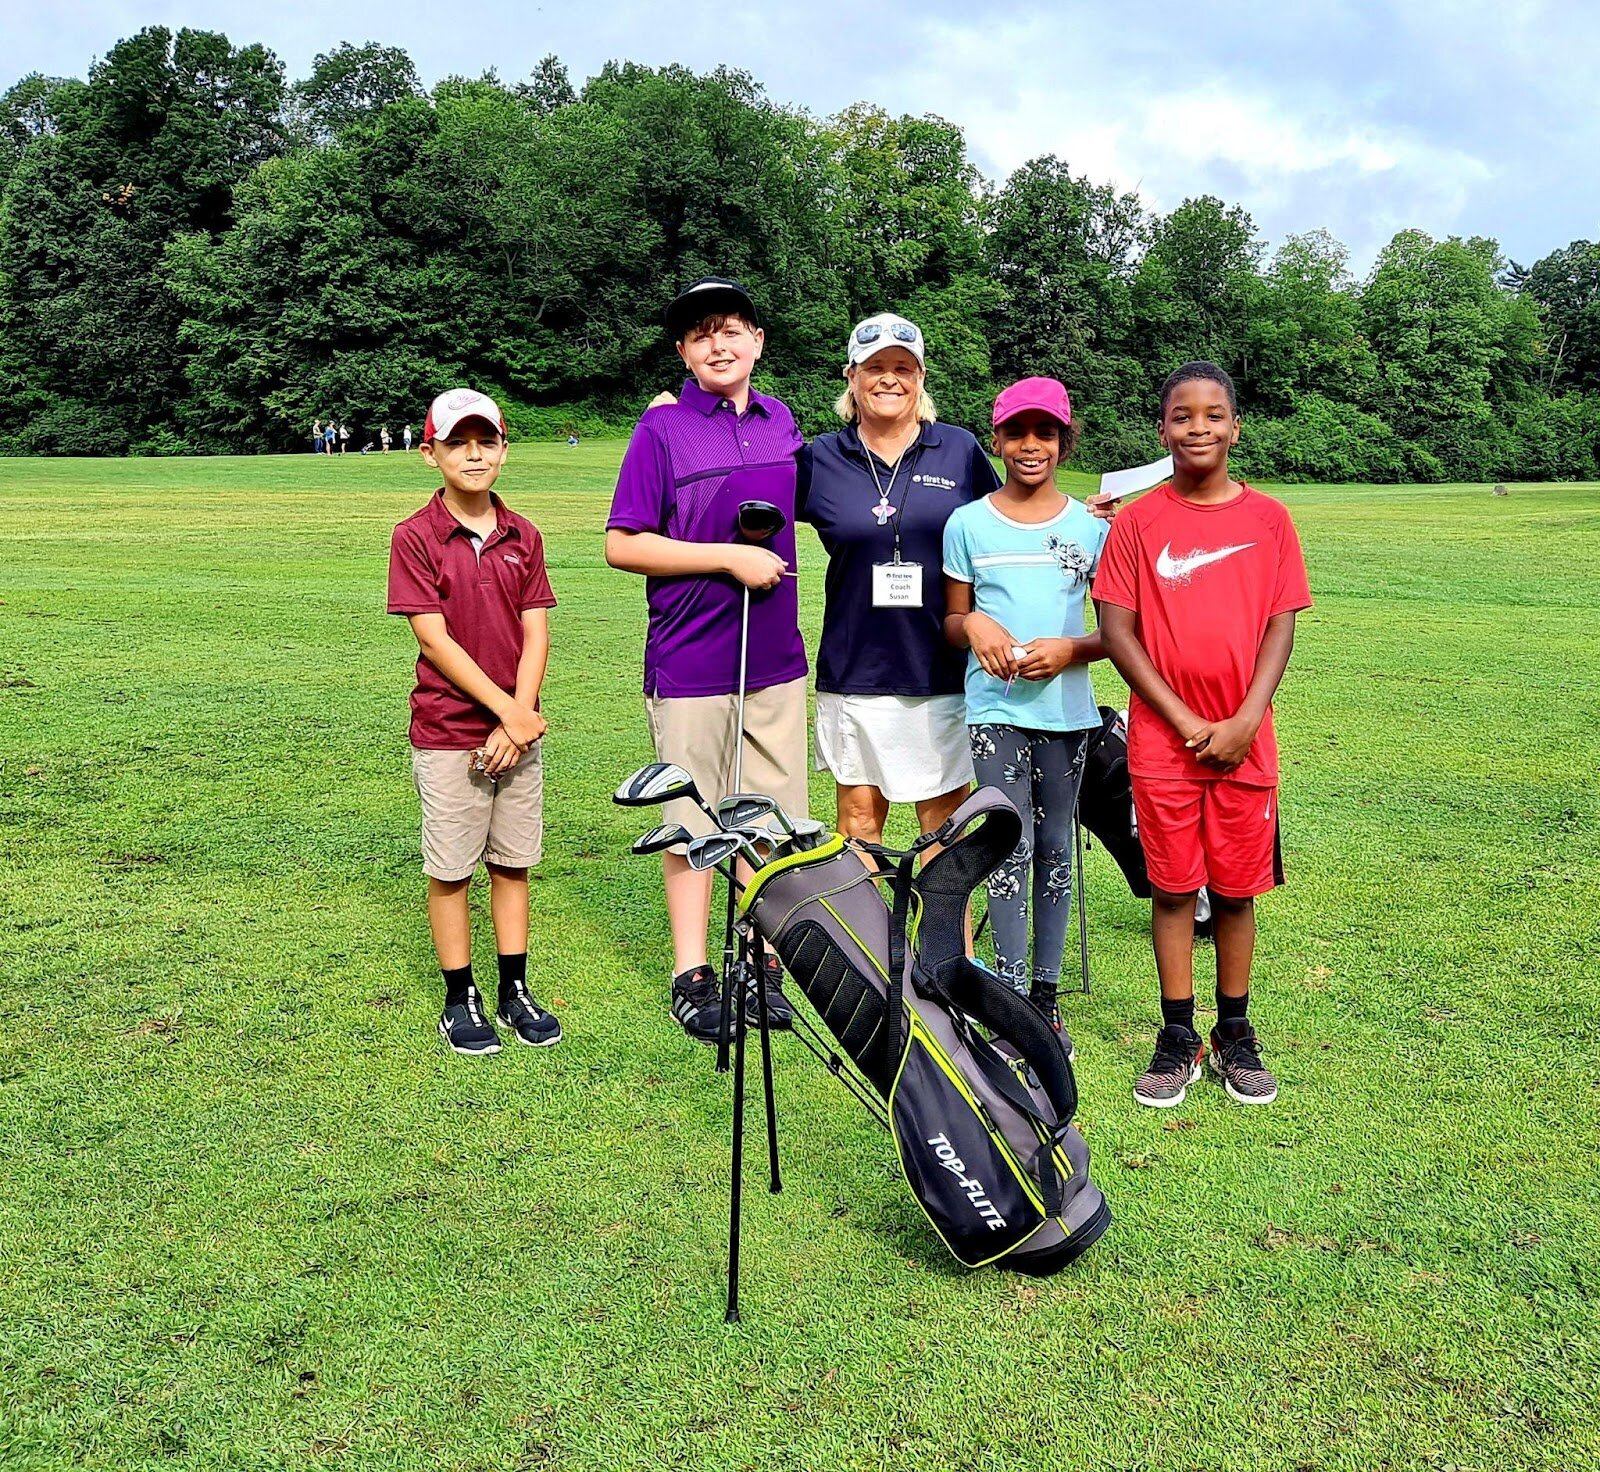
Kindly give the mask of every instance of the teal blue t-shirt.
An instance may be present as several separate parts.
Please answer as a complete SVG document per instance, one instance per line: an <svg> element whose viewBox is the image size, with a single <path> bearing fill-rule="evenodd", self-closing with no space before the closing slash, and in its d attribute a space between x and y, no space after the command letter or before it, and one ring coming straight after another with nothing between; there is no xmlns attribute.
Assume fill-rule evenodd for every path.
<svg viewBox="0 0 1600 1472"><path fill-rule="evenodd" d="M973 585L973 607L998 621L1022 645L1036 638L1085 636L1085 599L1107 535L1108 523L1094 517L1079 501L1064 497L1060 513L1047 522L1027 524L1006 517L988 496L958 508L946 524L942 570L952 578ZM1048 682L1017 678L1006 695L1005 682L989 676L969 653L965 683L968 724L998 723L1045 731L1082 730L1100 724L1087 664L1072 665Z"/></svg>

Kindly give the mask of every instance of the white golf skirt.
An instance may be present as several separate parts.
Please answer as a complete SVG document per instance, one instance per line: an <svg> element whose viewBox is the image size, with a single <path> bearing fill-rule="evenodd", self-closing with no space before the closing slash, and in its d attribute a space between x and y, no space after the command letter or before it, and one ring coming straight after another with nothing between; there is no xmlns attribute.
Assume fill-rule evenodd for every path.
<svg viewBox="0 0 1600 1472"><path fill-rule="evenodd" d="M818 692L815 705L814 745L816 770L827 770L841 786L869 785L878 788L890 803L924 802L970 784L973 778L964 696L846 695Z"/></svg>

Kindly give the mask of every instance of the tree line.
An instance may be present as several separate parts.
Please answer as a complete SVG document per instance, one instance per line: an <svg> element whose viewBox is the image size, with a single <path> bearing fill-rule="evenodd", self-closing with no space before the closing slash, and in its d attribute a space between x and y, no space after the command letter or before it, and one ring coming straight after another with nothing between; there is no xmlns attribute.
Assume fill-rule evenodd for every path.
<svg viewBox="0 0 1600 1472"><path fill-rule="evenodd" d="M337 46L293 84L272 52L215 33L151 27L118 44L80 80L25 76L0 97L0 450L14 454L241 453L304 448L313 419L337 415L360 427L406 421L442 386L464 380L496 393L521 435L618 430L680 369L658 326L662 303L690 278L715 272L743 279L766 309L769 354L760 382L789 401L808 432L828 428L849 325L887 308L917 320L930 341L929 385L945 418L981 430L996 386L1029 372L1067 382L1087 429L1076 464L1092 470L1153 458L1156 387L1178 361L1208 356L1234 373L1248 425L1238 464L1252 476L1329 481L1600 478L1600 245L1577 240L1527 267L1508 261L1493 240L1398 232L1359 280L1341 243L1321 229L1290 237L1269 253L1245 209L1206 195L1161 214L1053 156L1036 158L996 185L971 163L961 129L935 116L894 116L865 102L825 119L773 102L747 73L610 63L578 89L554 56L521 81L451 77L426 90L404 51L375 44Z"/></svg>

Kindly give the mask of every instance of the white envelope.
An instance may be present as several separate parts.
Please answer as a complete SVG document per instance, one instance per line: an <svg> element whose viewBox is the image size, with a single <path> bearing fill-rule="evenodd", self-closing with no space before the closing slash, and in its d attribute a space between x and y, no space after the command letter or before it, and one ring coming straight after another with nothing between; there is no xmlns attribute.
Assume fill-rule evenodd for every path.
<svg viewBox="0 0 1600 1472"><path fill-rule="evenodd" d="M1114 500L1120 499L1130 494L1148 489L1160 484L1171 477L1173 470L1173 458L1169 455L1147 465L1103 473L1100 482L1099 495Z"/></svg>

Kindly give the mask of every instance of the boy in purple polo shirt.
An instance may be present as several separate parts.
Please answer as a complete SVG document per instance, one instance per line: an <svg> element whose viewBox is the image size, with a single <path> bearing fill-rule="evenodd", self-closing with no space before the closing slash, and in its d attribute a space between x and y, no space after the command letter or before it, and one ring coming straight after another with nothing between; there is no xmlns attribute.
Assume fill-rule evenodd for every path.
<svg viewBox="0 0 1600 1472"><path fill-rule="evenodd" d="M687 288L665 310L665 324L690 374L676 402L646 410L625 454L607 526L606 557L610 566L645 575L649 619L644 661L644 692L656 757L686 768L711 806L730 791L738 744L743 741L745 790L770 794L793 818L806 815L806 660L798 626L798 599L793 570L796 455L803 441L785 404L752 390L750 379L765 342L754 304L737 282L708 277ZM715 1042L720 1022L720 988L706 948L713 875L691 870L682 851L663 854L664 889L674 948L672 1015L695 1041ZM759 548L738 541L738 504L756 498L782 509L787 525ZM750 589L747 690L743 731L736 729L743 588ZM782 973L773 956L763 979L770 1025L788 1026L794 1014L777 986ZM670 803L662 821L682 823L693 835L711 830L709 820L693 803ZM743 1002L752 1019L759 1003L753 984Z"/></svg>
<svg viewBox="0 0 1600 1472"><path fill-rule="evenodd" d="M495 401L470 389L456 389L435 398L424 424L420 451L445 482L426 505L396 527L392 539L387 605L389 613L407 615L420 647L410 723L414 778L422 805L422 843L430 925L446 989L439 1033L456 1053L472 1056L499 1052L500 1037L486 1018L472 974L468 884L480 860L488 870L499 973L497 1017L521 1043L545 1047L560 1040L561 1024L531 998L526 977L529 924L528 868L542 856L542 738L547 724L537 708L548 655L547 610L554 605L539 531L491 492L507 456L504 419Z"/></svg>

